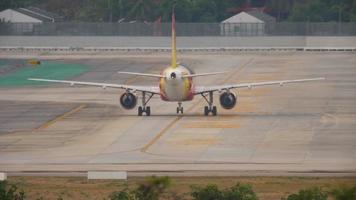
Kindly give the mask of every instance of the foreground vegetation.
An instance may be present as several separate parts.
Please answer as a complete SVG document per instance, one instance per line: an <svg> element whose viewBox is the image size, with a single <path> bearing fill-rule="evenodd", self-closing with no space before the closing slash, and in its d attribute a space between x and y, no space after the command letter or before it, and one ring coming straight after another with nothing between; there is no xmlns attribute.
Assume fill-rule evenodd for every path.
<svg viewBox="0 0 356 200"><path fill-rule="evenodd" d="M89 181L84 178L50 177L11 177L7 182L0 182L0 200L6 200L51 199L59 200L74 199L101 199L124 200L151 200L168 199L181 200L185 199L202 200L258 200L270 199L293 200L356 200L356 178L313 178L291 177L202 177L186 177L174 178L162 177L140 178L133 178L126 181L109 181L105 180Z"/></svg>

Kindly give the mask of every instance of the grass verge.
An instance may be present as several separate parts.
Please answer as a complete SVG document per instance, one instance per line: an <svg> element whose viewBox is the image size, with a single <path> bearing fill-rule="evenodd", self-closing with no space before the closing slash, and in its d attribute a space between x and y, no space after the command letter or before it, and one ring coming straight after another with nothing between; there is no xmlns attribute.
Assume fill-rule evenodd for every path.
<svg viewBox="0 0 356 200"><path fill-rule="evenodd" d="M13 86L36 85L41 85L49 83L30 81L26 79L30 78L35 78L58 79L68 79L75 76L79 75L89 70L91 68L85 65L75 64L69 64L58 62L43 61L40 65L26 65L15 70L11 72L5 74L0 77L0 87L9 86ZM1 66L1 61L0 64Z"/></svg>
<svg viewBox="0 0 356 200"><path fill-rule="evenodd" d="M190 194L190 186L195 185L204 186L208 184L215 184L222 188L227 188L236 184L237 182L250 184L253 188L260 200L280 199L299 190L314 187L320 187L327 190L343 186L356 186L356 177L342 178L338 178L292 177L173 177L171 186L168 190L165 196L172 197L167 199L174 199L173 197L178 195L184 199L191 199ZM127 186L131 189L137 187L138 184L143 182L146 178L131 178L127 181L95 180L88 181L86 178L70 177L10 177L8 182L17 184L19 188L24 190L28 199L37 199L41 197L44 199L56 199L61 196L64 199L107 199L110 193L123 189Z"/></svg>

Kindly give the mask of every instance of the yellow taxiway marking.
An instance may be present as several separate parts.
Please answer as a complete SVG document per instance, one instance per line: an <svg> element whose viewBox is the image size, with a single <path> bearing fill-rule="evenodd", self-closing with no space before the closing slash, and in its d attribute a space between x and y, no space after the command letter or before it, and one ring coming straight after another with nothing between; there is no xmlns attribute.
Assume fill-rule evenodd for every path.
<svg viewBox="0 0 356 200"><path fill-rule="evenodd" d="M67 117L73 114L78 112L87 106L84 104L82 104L69 111L43 124L39 127L34 130L41 130L47 128L58 121Z"/></svg>
<svg viewBox="0 0 356 200"><path fill-rule="evenodd" d="M160 137L178 121L183 117L181 116L178 117L174 120L171 122L155 136L150 142L143 147L141 148L141 152L146 152L148 149L149 148L156 142L160 139Z"/></svg>
<svg viewBox="0 0 356 200"><path fill-rule="evenodd" d="M235 124L230 122L227 123L215 122L212 121L208 123L206 122L185 123L181 126L184 128L212 128L216 129L227 128L240 128L240 126L239 124Z"/></svg>
<svg viewBox="0 0 356 200"><path fill-rule="evenodd" d="M179 116L170 123L163 129L148 143L143 147L142 147L140 151L144 153L147 153L148 149L161 138L164 134L165 133L179 121L184 116ZM255 59L253 58L251 58L245 63L237 70L233 73L232 73L220 84L223 84L230 80L231 78L243 69ZM200 100L199 100L190 107L187 111L188 112L189 112L194 109L194 107L201 103L202 99Z"/></svg>

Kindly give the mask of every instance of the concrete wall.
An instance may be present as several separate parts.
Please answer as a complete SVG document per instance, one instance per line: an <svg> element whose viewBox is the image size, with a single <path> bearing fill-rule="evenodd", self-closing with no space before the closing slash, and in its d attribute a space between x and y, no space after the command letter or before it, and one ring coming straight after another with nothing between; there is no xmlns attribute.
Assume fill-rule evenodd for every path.
<svg viewBox="0 0 356 200"><path fill-rule="evenodd" d="M326 48L330 48L334 47L341 48L356 48L356 37L326 37L304 36L285 36L281 37L271 36L262 36L258 37L177 37L178 48L260 48L303 48L307 47ZM0 48L11 47L45 47L64 48L68 47L79 48L163 48L170 48L170 37L136 37L86 36L0 36Z"/></svg>
<svg viewBox="0 0 356 200"><path fill-rule="evenodd" d="M354 47L355 49L356 45L356 37L306 37L306 45L309 47Z"/></svg>

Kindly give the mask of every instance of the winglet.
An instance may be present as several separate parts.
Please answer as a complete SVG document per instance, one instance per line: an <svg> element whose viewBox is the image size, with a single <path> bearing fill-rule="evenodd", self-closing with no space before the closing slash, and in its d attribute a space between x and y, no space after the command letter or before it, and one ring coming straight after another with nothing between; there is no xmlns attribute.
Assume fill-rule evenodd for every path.
<svg viewBox="0 0 356 200"><path fill-rule="evenodd" d="M176 68L177 66L177 59L176 42L176 35L175 20L175 16L174 9L173 7L172 16L172 45L171 49L172 55L171 66L172 68Z"/></svg>

